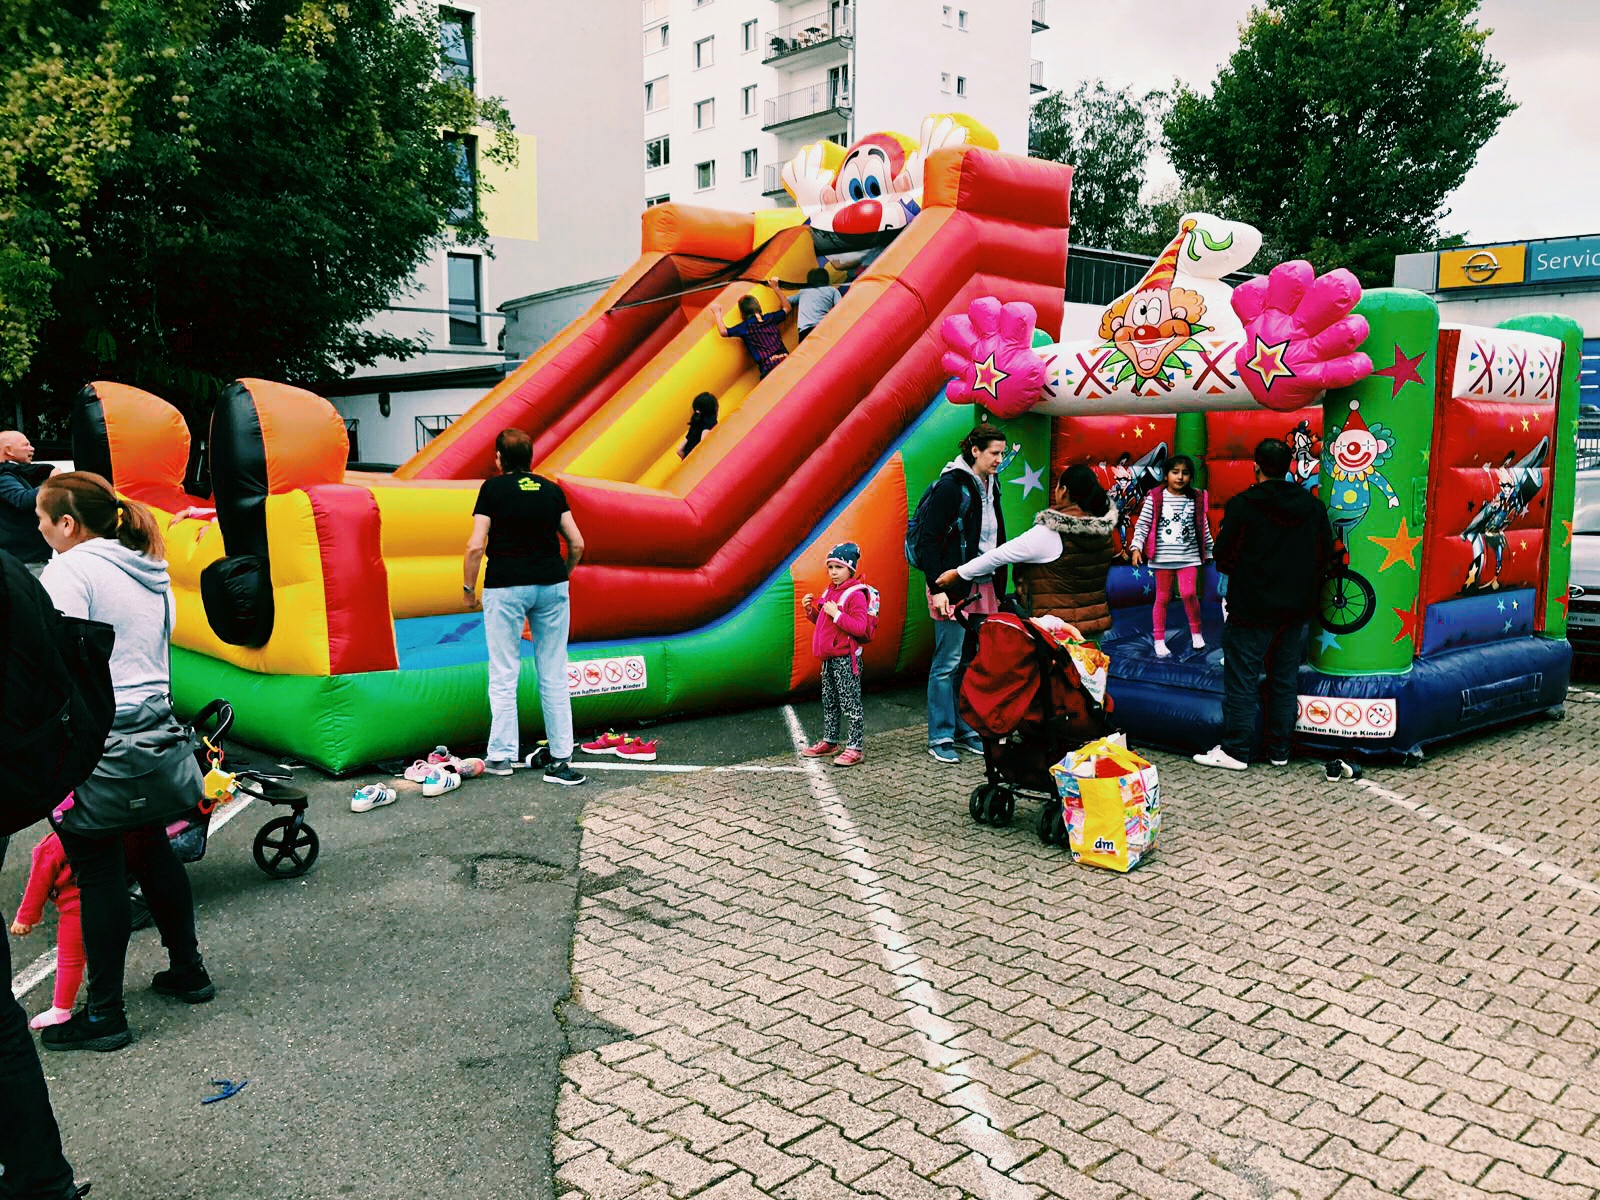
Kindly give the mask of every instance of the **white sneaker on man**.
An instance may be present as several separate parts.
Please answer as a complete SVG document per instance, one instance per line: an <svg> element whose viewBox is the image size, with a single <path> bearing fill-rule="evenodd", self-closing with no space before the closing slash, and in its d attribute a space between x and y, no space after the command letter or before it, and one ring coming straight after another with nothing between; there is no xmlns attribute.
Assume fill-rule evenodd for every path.
<svg viewBox="0 0 1600 1200"><path fill-rule="evenodd" d="M1201 765L1239 771L1243 771L1248 768L1248 764L1237 759L1227 753L1219 744L1206 753L1193 755L1193 761Z"/></svg>

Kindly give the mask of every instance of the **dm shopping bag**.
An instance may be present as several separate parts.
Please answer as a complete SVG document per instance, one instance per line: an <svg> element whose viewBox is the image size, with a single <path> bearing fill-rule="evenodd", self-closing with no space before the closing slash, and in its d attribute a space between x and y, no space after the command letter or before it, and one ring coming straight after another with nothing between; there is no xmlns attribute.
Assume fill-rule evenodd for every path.
<svg viewBox="0 0 1600 1200"><path fill-rule="evenodd" d="M1062 802L1068 848L1075 862L1125 873L1140 864L1156 847L1161 821L1159 774L1155 766L1114 738L1096 740L1066 755L1052 770Z"/></svg>

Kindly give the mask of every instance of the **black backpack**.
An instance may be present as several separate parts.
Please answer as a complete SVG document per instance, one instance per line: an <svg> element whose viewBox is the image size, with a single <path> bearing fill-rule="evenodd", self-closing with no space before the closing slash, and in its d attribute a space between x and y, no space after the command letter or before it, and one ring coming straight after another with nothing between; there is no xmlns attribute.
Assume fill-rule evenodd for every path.
<svg viewBox="0 0 1600 1200"><path fill-rule="evenodd" d="M17 558L0 550L0 681L0 740L14 769L0 797L0 836L7 836L43 818L91 774L102 755L115 712L115 700L109 665L115 630L105 623L63 616L55 609L46 591Z"/></svg>
<svg viewBox="0 0 1600 1200"><path fill-rule="evenodd" d="M932 575L943 569L941 564L920 562L916 548L923 535L931 495L943 478L942 474L932 481L924 491L908 521L904 550L907 561L913 568L927 575ZM955 523L951 526L952 530L962 528L967 520L969 511L972 506L974 488L968 481L969 477L962 479L958 511ZM942 544L949 536L950 530L940 531L938 541Z"/></svg>

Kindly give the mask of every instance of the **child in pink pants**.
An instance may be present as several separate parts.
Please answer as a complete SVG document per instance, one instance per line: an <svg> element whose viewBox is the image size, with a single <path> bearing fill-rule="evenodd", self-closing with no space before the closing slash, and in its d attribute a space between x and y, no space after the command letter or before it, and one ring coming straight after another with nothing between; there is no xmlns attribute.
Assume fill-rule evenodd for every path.
<svg viewBox="0 0 1600 1200"><path fill-rule="evenodd" d="M1191 486L1195 466L1190 458L1181 454L1167 461L1163 487L1153 492L1145 499L1134 531L1132 561L1136 566L1147 562L1155 572L1155 598L1152 613L1152 632L1156 657L1168 657L1171 652L1165 642L1167 613L1175 581L1183 602L1191 634L1191 646L1197 650L1205 650L1197 585L1199 568L1214 555L1208 513L1208 494Z"/></svg>
<svg viewBox="0 0 1600 1200"><path fill-rule="evenodd" d="M9 931L18 937L28 935L41 922L45 900L53 899L58 913L56 974L52 1007L30 1020L30 1028L37 1029L63 1022L70 1017L85 973L85 954L80 917L80 894L59 839L52 830L32 850L32 863L22 902Z"/></svg>

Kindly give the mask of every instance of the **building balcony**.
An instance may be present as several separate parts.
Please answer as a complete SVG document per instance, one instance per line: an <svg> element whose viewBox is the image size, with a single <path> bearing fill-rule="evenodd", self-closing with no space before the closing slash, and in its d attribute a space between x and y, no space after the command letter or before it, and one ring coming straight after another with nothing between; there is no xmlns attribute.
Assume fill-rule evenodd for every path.
<svg viewBox="0 0 1600 1200"><path fill-rule="evenodd" d="M797 66L843 56L853 42L853 11L847 7L814 17L768 30L764 66L782 62L787 66Z"/></svg>
<svg viewBox="0 0 1600 1200"><path fill-rule="evenodd" d="M782 196L787 194L782 178L782 172L784 164L766 164L763 169L763 196L770 197Z"/></svg>
<svg viewBox="0 0 1600 1200"><path fill-rule="evenodd" d="M1032 60L1030 64L1029 73L1030 93L1040 93L1046 90L1044 79L1044 63L1040 60Z"/></svg>
<svg viewBox="0 0 1600 1200"><path fill-rule="evenodd" d="M1032 31L1037 32L1047 30L1049 26L1046 21L1046 0L1033 0L1032 7Z"/></svg>
<svg viewBox="0 0 1600 1200"><path fill-rule="evenodd" d="M848 118L851 108L851 100L848 88L828 83L821 83L765 100L763 129L768 131L821 117L837 119Z"/></svg>

